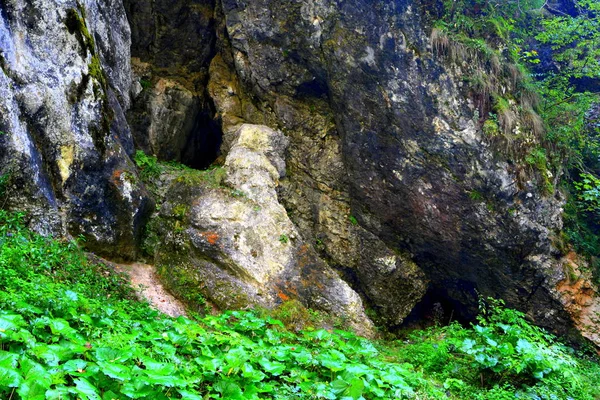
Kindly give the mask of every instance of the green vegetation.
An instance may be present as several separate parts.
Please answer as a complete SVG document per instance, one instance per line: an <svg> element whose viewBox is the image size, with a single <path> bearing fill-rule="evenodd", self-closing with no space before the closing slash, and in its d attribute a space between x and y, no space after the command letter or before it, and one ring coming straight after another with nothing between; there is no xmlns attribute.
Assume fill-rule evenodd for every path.
<svg viewBox="0 0 600 400"><path fill-rule="evenodd" d="M566 237L577 251L587 256L597 281L600 282L600 218L600 202L596 201L596 185L600 172L600 117L594 109L599 107L600 95L590 82L597 82L600 72L600 3L593 0L575 0L571 15L555 9L556 5L542 0L522 0L514 2L495 0L443 0L443 8L434 27L431 37L435 51L463 69L470 77L466 81L479 108L482 129L491 142L511 158L521 171L528 171L526 179L535 178L545 194L550 196L559 187L569 194L564 216Z"/></svg>
<svg viewBox="0 0 600 400"><path fill-rule="evenodd" d="M279 238L279 241L283 244L288 244L290 240L288 235L284 234L281 234Z"/></svg>
<svg viewBox="0 0 600 400"><path fill-rule="evenodd" d="M456 324L410 333L405 341L381 342L370 341L345 331L308 328L297 332L286 329L283 323L265 311L229 312L197 319L169 318L134 300L133 292L122 277L106 266L88 261L75 242L62 242L34 234L24 228L24 215L0 211L0 330L0 398L13 399L248 399L383 399L410 398L447 399L501 399L518 398L541 399L596 399L600 394L596 381L600 373L599 363L578 356L550 335L526 322L522 313L505 309L497 301L481 307L483 311L476 325L466 328ZM299 322L323 318L290 300L274 314L293 327Z"/></svg>
<svg viewBox="0 0 600 400"><path fill-rule="evenodd" d="M202 185L206 185L211 188L223 188L225 187L224 183L227 173L225 169L220 166L214 166L206 170L196 170L183 166L170 163L171 168L180 168L181 174L177 179L178 182L186 184L190 186ZM246 195L238 190L231 190L230 193L233 197L242 197Z"/></svg>
<svg viewBox="0 0 600 400"><path fill-rule="evenodd" d="M482 193L476 190L473 190L469 192L469 198L474 201L478 202L483 200L483 196Z"/></svg>
<svg viewBox="0 0 600 400"><path fill-rule="evenodd" d="M134 160L140 171L140 175L143 180L151 185L153 180L159 177L163 174L169 174L175 177L177 182L186 184L190 186L201 185L206 185L211 188L224 188L224 181L226 177L226 170L219 166L213 166L205 170L197 170L184 165L180 163L171 161L167 162L159 162L156 157L146 155L142 150L137 150L134 156ZM244 197L245 195L242 191L236 190L231 190L230 193L233 197Z"/></svg>
<svg viewBox="0 0 600 400"><path fill-rule="evenodd" d="M157 178L162 172L162 170L158 163L156 157L146 155L142 150L137 150L134 156L134 160L136 164L140 170L140 175L143 180L148 180L153 178Z"/></svg>
<svg viewBox="0 0 600 400"><path fill-rule="evenodd" d="M95 42L87 27L85 7L77 1L77 9L72 8L67 10L67 17L65 23L70 34L75 34L84 52L84 56L87 55L88 50L93 57L95 54Z"/></svg>
<svg viewBox="0 0 600 400"><path fill-rule="evenodd" d="M357 226L358 224L358 220L352 215L351 214L348 218L348 219L352 225Z"/></svg>
<svg viewBox="0 0 600 400"><path fill-rule="evenodd" d="M88 72L89 76L95 79L100 85L103 90L106 90L108 83L103 69L102 68L99 57L97 55L93 55L90 63L88 66ZM100 90L95 90L98 92Z"/></svg>
<svg viewBox="0 0 600 400"><path fill-rule="evenodd" d="M4 198L4 195L5 197L7 191L7 187L10 181L10 176L11 176L8 172L4 174L0 175L0 198Z"/></svg>
<svg viewBox="0 0 600 400"><path fill-rule="evenodd" d="M150 89L152 87L152 83L150 80L146 79L140 79L140 84L144 90Z"/></svg>

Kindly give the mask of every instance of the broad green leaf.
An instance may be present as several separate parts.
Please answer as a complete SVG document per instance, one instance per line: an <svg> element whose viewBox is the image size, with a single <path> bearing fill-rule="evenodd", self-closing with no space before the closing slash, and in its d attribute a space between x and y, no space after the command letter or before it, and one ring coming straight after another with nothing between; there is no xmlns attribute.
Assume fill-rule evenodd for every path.
<svg viewBox="0 0 600 400"><path fill-rule="evenodd" d="M264 357L259 360L259 364L263 367L265 371L271 374L276 376L281 375L281 374L285 369L285 364L275 361L271 361Z"/></svg>
<svg viewBox="0 0 600 400"><path fill-rule="evenodd" d="M47 390L45 393L45 398L48 400L63 400L68 399L71 397L69 395L70 391L68 387L64 386L59 386L55 388Z"/></svg>
<svg viewBox="0 0 600 400"><path fill-rule="evenodd" d="M69 326L68 321L58 318L49 320L49 326L53 334L58 335L62 335L68 337L74 334L75 330Z"/></svg>
<svg viewBox="0 0 600 400"><path fill-rule="evenodd" d="M223 399L240 400L244 399L240 386L236 383L230 380L222 380L217 383L213 386L213 390L221 394Z"/></svg>
<svg viewBox="0 0 600 400"><path fill-rule="evenodd" d="M101 371L106 375L112 378L116 379L120 381L125 381L131 379L131 370L127 367L122 365L109 363L105 362L98 362L98 365Z"/></svg>
<svg viewBox="0 0 600 400"><path fill-rule="evenodd" d="M28 379L28 380L21 382L18 388L17 392L21 398L29 400L45 400L46 396L46 392L50 387L43 381L38 381L34 379Z"/></svg>
<svg viewBox="0 0 600 400"><path fill-rule="evenodd" d="M19 327L25 325L23 318L19 315L9 314L0 315L0 334L9 330L18 330Z"/></svg>
<svg viewBox="0 0 600 400"><path fill-rule="evenodd" d="M18 372L11 368L0 367L0 388L12 388L17 387L21 384L22 379Z"/></svg>
<svg viewBox="0 0 600 400"><path fill-rule="evenodd" d="M242 372L242 376L248 379L253 382L258 382L263 380L266 376L264 373L253 368L251 364L247 363L246 363L241 367Z"/></svg>
<svg viewBox="0 0 600 400"><path fill-rule="evenodd" d="M21 369L23 372L23 376L25 380L38 382L44 386L47 386L48 389L51 384L52 380L50 375L42 365L28 358L24 357L20 360Z"/></svg>
<svg viewBox="0 0 600 400"><path fill-rule="evenodd" d="M532 350L532 346L527 340L523 339L519 339L517 342L516 350L518 353L522 353L531 351Z"/></svg>
<svg viewBox="0 0 600 400"><path fill-rule="evenodd" d="M98 361L103 361L113 363L118 361L123 362L128 360L131 356L131 349L119 349L119 350L107 347L100 347L95 350L95 356Z"/></svg>
<svg viewBox="0 0 600 400"><path fill-rule="evenodd" d="M134 399L147 397L157 393L157 391L142 378L139 378L132 381L124 383L121 392L127 396Z"/></svg>
<svg viewBox="0 0 600 400"><path fill-rule="evenodd" d="M85 399L92 400L99 400L101 399L98 392L97 388L93 385L85 378L79 378L74 381L75 385L75 392L80 395Z"/></svg>
<svg viewBox="0 0 600 400"><path fill-rule="evenodd" d="M182 399L187 400L202 400L205 398L204 397L200 395L189 391L179 390L179 392L181 396Z"/></svg>
<svg viewBox="0 0 600 400"><path fill-rule="evenodd" d="M14 369L16 366L18 357L19 357L17 354L5 351L0 350L0 367L2 367L10 369Z"/></svg>
<svg viewBox="0 0 600 400"><path fill-rule="evenodd" d="M70 360L66 362L62 365L62 369L66 372L72 373L73 372L79 372L85 370L88 364L85 360L77 359L73 360Z"/></svg>

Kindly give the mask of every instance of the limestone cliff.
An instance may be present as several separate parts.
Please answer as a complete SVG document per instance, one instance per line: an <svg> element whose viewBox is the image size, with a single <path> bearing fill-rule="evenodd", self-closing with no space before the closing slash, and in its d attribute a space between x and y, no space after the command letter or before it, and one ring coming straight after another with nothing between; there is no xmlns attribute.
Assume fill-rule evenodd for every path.
<svg viewBox="0 0 600 400"><path fill-rule="evenodd" d="M560 238L563 197L543 185L549 178L523 169L517 153L538 140L534 116L520 122L500 121L509 127L501 138L484 134L480 117L486 106L476 90L462 79L473 72L473 58L458 59L448 44L432 36L433 5L419 0L376 1L172 0L91 0L81 3L13 0L1 4L0 42L2 51L0 114L2 172L12 176L5 206L32 210L32 224L46 232L84 234L91 249L133 258L150 201L129 160L134 145L164 160L177 160L193 167L206 167L214 161L225 163L225 189L176 180L162 182L153 221L171 221L155 231L159 241L152 255L172 288L189 287L190 275L202 295L220 307L273 306L287 298L299 298L305 305L348 316L355 325L371 326L363 309L370 308L376 323L392 328L401 325L414 309L436 301L457 317L473 318L479 296L498 297L529 314L537 323L567 335L576 327L599 344L592 331L596 323L589 314L600 304L593 285L583 277L572 283L573 257L566 258ZM510 66L491 60L480 67L485 73L510 76ZM246 141L250 124L264 136L259 148ZM578 306L572 291L586 286L586 306ZM497 90L513 90L516 83L498 78ZM263 141L287 137L287 149Z"/></svg>
<svg viewBox="0 0 600 400"><path fill-rule="evenodd" d="M123 111L130 106L129 92L131 84L130 63L130 30L122 4L117 0L76 2L8 0L0 4L0 128L4 133L0 138L0 168L6 181L2 206L29 212L32 226L44 233L73 236L84 235L90 248L103 254L134 258L142 224L149 211L150 201L136 176L136 171L128 155L133 152L133 142Z"/></svg>

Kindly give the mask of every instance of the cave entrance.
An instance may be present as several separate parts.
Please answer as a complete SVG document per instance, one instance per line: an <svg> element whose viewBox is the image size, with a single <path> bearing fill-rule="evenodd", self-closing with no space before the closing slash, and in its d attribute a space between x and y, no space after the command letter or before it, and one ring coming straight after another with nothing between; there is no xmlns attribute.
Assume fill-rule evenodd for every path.
<svg viewBox="0 0 600 400"><path fill-rule="evenodd" d="M432 284L419 302L413 308L410 314L404 320L400 328L413 329L421 329L435 325L439 325L444 326L456 321L461 324L465 325L475 320L478 312L477 303L477 294L473 285L462 281L461 283L452 285ZM449 293L448 287L454 287L460 295L460 300Z"/></svg>
<svg viewBox="0 0 600 400"><path fill-rule="evenodd" d="M214 118L213 112L201 111L196 118L187 140L186 146L181 153L181 163L191 168L202 170L208 168L216 161L220 154L220 149L222 142L223 135L221 121Z"/></svg>

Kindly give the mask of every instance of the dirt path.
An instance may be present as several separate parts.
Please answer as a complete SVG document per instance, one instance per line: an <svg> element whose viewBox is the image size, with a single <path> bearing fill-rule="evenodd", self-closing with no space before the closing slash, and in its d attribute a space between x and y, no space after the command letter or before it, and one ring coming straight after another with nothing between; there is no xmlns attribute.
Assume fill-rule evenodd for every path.
<svg viewBox="0 0 600 400"><path fill-rule="evenodd" d="M166 314L175 317L187 314L182 303L169 293L163 286L157 277L154 267L147 264L135 263L133 264L115 264L118 271L128 274L132 285L135 288L141 298L145 299L156 309Z"/></svg>

